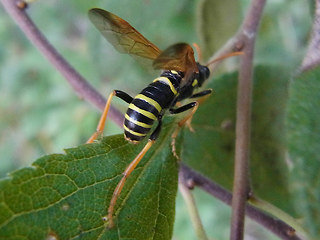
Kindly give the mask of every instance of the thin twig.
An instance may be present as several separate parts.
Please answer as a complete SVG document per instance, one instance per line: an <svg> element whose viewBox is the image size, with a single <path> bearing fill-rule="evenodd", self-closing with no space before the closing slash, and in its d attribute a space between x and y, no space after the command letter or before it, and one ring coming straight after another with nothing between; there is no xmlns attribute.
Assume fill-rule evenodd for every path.
<svg viewBox="0 0 320 240"><path fill-rule="evenodd" d="M39 30L33 22L29 17L24 9L17 7L17 1L13 0L2 0L1 2L6 10L29 39L39 50L65 78L81 98L85 99L101 110L103 110L106 100L98 91L94 88L68 63L48 41L45 37ZM122 125L123 120L123 116L118 110L111 106L110 110L109 115L112 120L120 126Z"/></svg>
<svg viewBox="0 0 320 240"><path fill-rule="evenodd" d="M240 63L237 99L236 124L236 135L235 158L235 164L233 188L232 213L230 236L230 240L242 240L244 235L245 209L246 202L250 191L249 166L250 146L251 109L252 84L253 80L253 56L256 34L262 15L262 13L266 0L253 0L239 33L239 38L244 47Z"/></svg>
<svg viewBox="0 0 320 240"><path fill-rule="evenodd" d="M284 222L280 220L274 218L270 216L258 209L252 206L247 203L245 207L246 209L245 214L253 220L272 232L277 236L282 239L287 240L301 240L300 236L297 236L294 229ZM181 174L183 175L187 182L193 182L195 186L199 187L211 195L220 200L227 205L231 205L232 199L232 193L225 189L224 188L192 170L188 167L182 164L181 163L180 170Z"/></svg>
<svg viewBox="0 0 320 240"><path fill-rule="evenodd" d="M313 25L312 29L311 36L306 54L300 67L299 72L303 72L311 69L320 65L320 0L316 0L315 3L315 9Z"/></svg>
<svg viewBox="0 0 320 240"><path fill-rule="evenodd" d="M240 50L244 52L241 58L237 98L237 109L236 132L235 168L233 189L234 195L232 206L232 218L230 239L234 240L243 239L244 220L245 210L245 204L250 191L249 168L250 138L251 114L252 77L253 69L253 56L256 33L261 19L263 7L264 7L266 0L253 0L247 15L242 25L237 34L233 37L223 46L219 52L212 57L209 61L227 53ZM217 64L209 67L212 72L217 66Z"/></svg>
<svg viewBox="0 0 320 240"><path fill-rule="evenodd" d="M298 220L294 218L285 212L266 201L263 200L253 195L251 195L249 201L249 203L261 210L265 211L277 218L280 219L289 225L293 228L298 232L299 232L302 237L303 235L306 240L307 236L307 233L302 227Z"/></svg>
<svg viewBox="0 0 320 240"><path fill-rule="evenodd" d="M198 212L194 198L191 192L189 187L187 187L188 183L187 185L185 178L181 171L179 174L179 189L182 196L187 206L190 217L191 220L196 233L197 237L198 240L208 240L208 238L205 231L202 223L200 217L199 212Z"/></svg>

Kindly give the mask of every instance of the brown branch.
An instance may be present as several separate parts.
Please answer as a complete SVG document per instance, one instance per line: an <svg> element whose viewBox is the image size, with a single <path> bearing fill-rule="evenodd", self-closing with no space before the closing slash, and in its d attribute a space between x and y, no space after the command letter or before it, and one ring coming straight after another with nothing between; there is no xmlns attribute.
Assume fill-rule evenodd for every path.
<svg viewBox="0 0 320 240"><path fill-rule="evenodd" d="M299 72L303 72L311 69L316 67L320 65L320 0L316 0L315 3L315 12L311 36L306 54L300 67Z"/></svg>
<svg viewBox="0 0 320 240"><path fill-rule="evenodd" d="M230 239L233 240L243 239L244 226L245 206L250 190L249 167L250 145L251 108L253 61L253 57L256 34L262 15L262 11L265 4L266 0L253 0L242 25L237 34L226 43L217 54L210 58L209 62L214 59L231 52L242 50L244 53L241 58L239 76L237 99L236 126L235 167L233 189L234 197L232 201L232 214ZM218 66L213 64L210 68L211 72Z"/></svg>
<svg viewBox="0 0 320 240"><path fill-rule="evenodd" d="M240 64L237 99L236 124L236 135L235 158L235 164L233 188L232 213L230 235L230 240L243 240L246 204L250 190L249 167L250 147L251 113L252 86L253 78L253 57L255 40L262 13L266 0L253 0L250 7L242 27L239 32L240 36L239 37L243 43L244 49L243 48L244 53L241 59Z"/></svg>
<svg viewBox="0 0 320 240"><path fill-rule="evenodd" d="M192 170L188 167L182 164L181 163L180 170L180 174L184 176L183 180L185 185L191 188L192 185L197 186L216 198L220 200L224 203L230 206L232 201L232 193L222 187ZM282 239L287 240L301 240L301 238L296 235L294 229L287 224L280 220L274 218L270 216L258 209L247 203L245 206L246 211L245 212L247 216L264 227L272 232L277 236Z"/></svg>
<svg viewBox="0 0 320 240"><path fill-rule="evenodd" d="M6 10L29 39L38 49L52 64L65 78L73 88L78 95L91 103L98 108L102 110L104 107L106 100L99 92L95 89L68 63L48 41L45 37L39 30L27 14L24 9L18 7L17 4L20 1L10 0L2 0L1 2ZM118 110L111 106L109 113L110 118L121 127L123 120L123 116Z"/></svg>

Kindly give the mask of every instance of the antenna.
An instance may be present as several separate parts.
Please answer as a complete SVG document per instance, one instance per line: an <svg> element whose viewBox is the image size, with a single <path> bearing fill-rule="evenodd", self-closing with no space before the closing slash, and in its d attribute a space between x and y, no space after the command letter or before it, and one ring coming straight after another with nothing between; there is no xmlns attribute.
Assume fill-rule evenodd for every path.
<svg viewBox="0 0 320 240"><path fill-rule="evenodd" d="M243 51L240 51L236 52L228 53L211 61L205 66L208 66L218 61L234 56L242 55L244 53Z"/></svg>

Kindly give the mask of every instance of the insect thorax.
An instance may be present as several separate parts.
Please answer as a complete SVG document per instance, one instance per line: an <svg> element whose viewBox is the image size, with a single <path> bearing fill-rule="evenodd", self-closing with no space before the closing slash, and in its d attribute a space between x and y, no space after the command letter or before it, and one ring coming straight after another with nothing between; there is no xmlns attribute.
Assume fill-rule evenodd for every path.
<svg viewBox="0 0 320 240"><path fill-rule="evenodd" d="M179 97L178 95L177 101L181 101L188 98L192 96L195 89L201 87L205 81L209 77L210 73L210 71L207 66L204 66L198 63L197 64L198 68L198 72L196 73L194 73L189 77L190 78L185 80L185 84L181 87Z"/></svg>

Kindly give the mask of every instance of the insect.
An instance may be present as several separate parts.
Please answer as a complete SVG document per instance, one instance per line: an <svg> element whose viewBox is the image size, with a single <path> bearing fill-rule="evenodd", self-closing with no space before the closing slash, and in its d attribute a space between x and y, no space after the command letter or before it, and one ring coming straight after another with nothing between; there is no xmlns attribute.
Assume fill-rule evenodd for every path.
<svg viewBox="0 0 320 240"><path fill-rule="evenodd" d="M164 114L168 111L172 114L176 114L191 110L189 114L179 122L180 126L184 125L192 116L198 107L198 102L194 101L182 106L176 107L177 103L188 98L198 98L211 94L212 90L208 89L194 94L194 90L201 86L209 76L210 72L207 66L202 65L195 61L192 47L186 43L178 43L173 45L162 51L148 40L127 22L121 18L105 10L94 8L89 11L89 17L92 22L101 33L119 52L128 54L145 59L151 60L154 69L162 69L161 75L139 93L137 96L133 97L122 91L118 90L114 90L109 96L95 133L89 139L86 143L92 143L103 131L108 111L113 97L116 96L123 100L129 104L123 125L125 139L133 143L138 143L147 136L156 120L158 124L150 135L148 142L141 151L125 170L122 178L116 187L109 205L108 214L104 219L109 222L109 228L114 227L113 215L114 207L124 185L126 180L146 153L157 139L161 130L161 124Z"/></svg>

